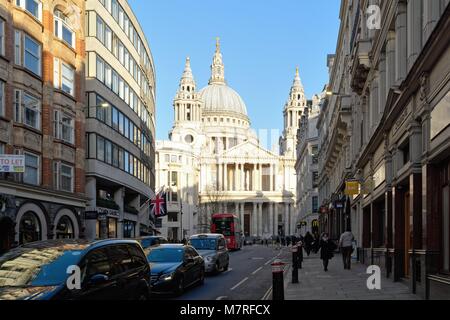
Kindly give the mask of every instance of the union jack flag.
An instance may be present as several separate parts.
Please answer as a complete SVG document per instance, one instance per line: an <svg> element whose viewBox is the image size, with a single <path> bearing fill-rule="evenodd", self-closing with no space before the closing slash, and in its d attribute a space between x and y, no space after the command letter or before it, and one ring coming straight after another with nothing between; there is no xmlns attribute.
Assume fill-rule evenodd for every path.
<svg viewBox="0 0 450 320"><path fill-rule="evenodd" d="M154 216L158 218L159 217L163 217L167 215L167 196L166 192L162 191L160 191L160 192L156 194L155 199L151 200L151 211Z"/></svg>

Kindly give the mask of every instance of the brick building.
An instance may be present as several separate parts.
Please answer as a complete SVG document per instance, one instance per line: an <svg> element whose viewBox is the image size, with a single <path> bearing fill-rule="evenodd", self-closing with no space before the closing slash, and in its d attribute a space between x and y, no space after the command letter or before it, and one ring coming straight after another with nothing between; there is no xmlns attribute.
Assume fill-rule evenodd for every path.
<svg viewBox="0 0 450 320"><path fill-rule="evenodd" d="M0 154L25 155L25 173L1 173L0 181L0 253L15 243L21 244L32 241L59 238L77 238L83 235L82 219L86 202L85 193L85 135L84 131L85 67L84 11L85 0L27 1L23 0L13 1L0 0Z"/></svg>

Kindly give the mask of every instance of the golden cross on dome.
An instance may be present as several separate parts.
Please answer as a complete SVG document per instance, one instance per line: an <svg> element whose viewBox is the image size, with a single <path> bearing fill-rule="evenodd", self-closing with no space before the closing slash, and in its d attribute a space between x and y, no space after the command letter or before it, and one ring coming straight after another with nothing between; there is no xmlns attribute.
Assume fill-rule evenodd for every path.
<svg viewBox="0 0 450 320"><path fill-rule="evenodd" d="M216 52L219 52L220 50L220 38L218 37L216 37Z"/></svg>

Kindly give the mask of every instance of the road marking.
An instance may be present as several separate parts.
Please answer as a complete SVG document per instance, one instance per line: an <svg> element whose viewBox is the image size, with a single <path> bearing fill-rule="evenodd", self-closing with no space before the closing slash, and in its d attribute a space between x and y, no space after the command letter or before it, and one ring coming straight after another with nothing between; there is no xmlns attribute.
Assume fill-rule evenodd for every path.
<svg viewBox="0 0 450 320"><path fill-rule="evenodd" d="M225 274L232 271L234 269L230 268L228 270L223 273Z"/></svg>
<svg viewBox="0 0 450 320"><path fill-rule="evenodd" d="M269 300L269 297L272 292L272 288L271 286L262 298L261 300Z"/></svg>
<svg viewBox="0 0 450 320"><path fill-rule="evenodd" d="M263 267L261 267L259 268L252 273L252 275L254 275L259 272L259 271L263 269Z"/></svg>
<svg viewBox="0 0 450 320"><path fill-rule="evenodd" d="M233 291L249 279L247 276L245 279L244 279L229 290Z"/></svg>

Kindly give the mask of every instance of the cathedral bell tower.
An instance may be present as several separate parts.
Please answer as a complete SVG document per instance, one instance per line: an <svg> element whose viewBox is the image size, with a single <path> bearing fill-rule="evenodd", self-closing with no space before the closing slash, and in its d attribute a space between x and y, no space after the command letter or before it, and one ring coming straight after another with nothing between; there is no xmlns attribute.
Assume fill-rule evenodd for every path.
<svg viewBox="0 0 450 320"><path fill-rule="evenodd" d="M299 69L297 68L294 80L290 92L289 99L285 105L283 113L284 115L284 129L282 138L280 140L280 148L282 156L283 155L296 157L297 133L300 126L300 122L304 111L307 107L304 90L299 74Z"/></svg>
<svg viewBox="0 0 450 320"><path fill-rule="evenodd" d="M173 105L174 106L175 122L175 126L185 123L200 123L201 119L201 102L197 92L196 91L196 85L191 68L190 62L190 58L187 57L184 71L182 76L180 82L179 88L175 97Z"/></svg>

